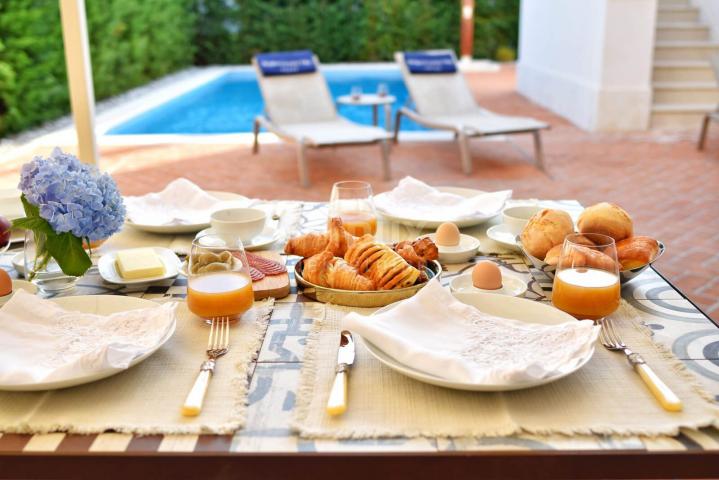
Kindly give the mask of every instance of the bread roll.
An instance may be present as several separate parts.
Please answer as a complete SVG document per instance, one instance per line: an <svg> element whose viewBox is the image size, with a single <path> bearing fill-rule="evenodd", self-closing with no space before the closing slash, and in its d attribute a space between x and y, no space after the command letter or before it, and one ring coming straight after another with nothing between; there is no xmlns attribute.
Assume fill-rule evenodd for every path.
<svg viewBox="0 0 719 480"><path fill-rule="evenodd" d="M659 243L654 239L647 236L634 236L620 241L616 243L618 261L620 262L622 270L631 270L646 265L652 261L659 251Z"/></svg>
<svg viewBox="0 0 719 480"><path fill-rule="evenodd" d="M563 247L563 243L560 243L551 248L546 254L544 260L546 264L554 266L557 265Z"/></svg>
<svg viewBox="0 0 719 480"><path fill-rule="evenodd" d="M616 264L614 260L609 256L602 252L591 248L578 245L573 246L563 258L561 263L563 268L575 268L582 267L595 268L610 271L614 271Z"/></svg>
<svg viewBox="0 0 719 480"><path fill-rule="evenodd" d="M618 241L632 236L633 232L633 223L631 218L627 212L617 205L605 202L602 202L589 207L583 211L578 220L578 228L580 233L595 233L607 235Z"/></svg>
<svg viewBox="0 0 719 480"><path fill-rule="evenodd" d="M563 243L565 236L574 232L574 226L571 218L567 212L561 210L545 209L531 217L521 234L521 239L522 245L526 252L535 257L544 260L547 253L554 246Z"/></svg>

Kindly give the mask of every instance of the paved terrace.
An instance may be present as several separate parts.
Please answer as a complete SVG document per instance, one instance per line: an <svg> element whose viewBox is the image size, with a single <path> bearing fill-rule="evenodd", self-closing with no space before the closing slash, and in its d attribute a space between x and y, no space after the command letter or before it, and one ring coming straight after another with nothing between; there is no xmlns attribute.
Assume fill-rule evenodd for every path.
<svg viewBox="0 0 719 480"><path fill-rule="evenodd" d="M410 174L432 184L465 186L487 190L512 188L515 198L576 199L586 205L602 201L612 201L626 208L634 218L637 233L651 235L666 242L667 250L656 268L716 321L719 321L719 148L719 125L711 131L704 153L695 149L696 131L678 132L588 133L526 99L515 92L515 72L512 66L504 66L499 73L471 73L468 79L477 98L484 106L501 113L533 116L552 124L552 129L544 133L547 173L536 169L531 159L531 137L517 136L510 141L473 141L474 173L469 177L462 174L456 144L448 142L404 142L392 149L393 181ZM293 146L274 143L262 146L260 155L253 156L249 145L205 144L180 144L102 148L102 166L113 173L124 194L140 194L159 189L176 176L185 176L207 189L234 191L248 196L274 199L328 200L333 182L352 179L370 181L376 193L390 188L395 183L379 181L380 162L379 147L358 147L313 151L309 154L312 188L299 187ZM15 182L19 163L8 159L0 165L0 183ZM36 148L36 153L48 153L52 146Z"/></svg>

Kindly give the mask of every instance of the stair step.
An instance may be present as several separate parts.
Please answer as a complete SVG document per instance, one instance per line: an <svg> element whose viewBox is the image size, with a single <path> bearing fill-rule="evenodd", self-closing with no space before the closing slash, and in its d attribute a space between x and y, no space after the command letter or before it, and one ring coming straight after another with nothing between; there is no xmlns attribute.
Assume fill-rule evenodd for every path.
<svg viewBox="0 0 719 480"><path fill-rule="evenodd" d="M714 54L719 53L719 43L707 41L655 41L655 60L709 60Z"/></svg>
<svg viewBox="0 0 719 480"><path fill-rule="evenodd" d="M693 129L698 129L705 114L716 109L716 104L654 104L651 109L650 126L654 129L670 128Z"/></svg>
<svg viewBox="0 0 719 480"><path fill-rule="evenodd" d="M699 17L699 11L696 7L692 7L683 5L667 5L661 4L657 11L657 22L661 23L666 22L673 22L677 21L682 22L690 22L697 21Z"/></svg>
<svg viewBox="0 0 719 480"><path fill-rule="evenodd" d="M714 81L709 82L655 82L653 85L653 102L661 104L700 104L719 103L719 85Z"/></svg>
<svg viewBox="0 0 719 480"><path fill-rule="evenodd" d="M689 1L690 0L659 0L658 4L661 6L684 6L688 5Z"/></svg>
<svg viewBox="0 0 719 480"><path fill-rule="evenodd" d="M671 22L669 23L657 24L656 33L656 41L663 41L682 40L691 41L706 41L710 39L710 31L708 26L697 23L685 22Z"/></svg>

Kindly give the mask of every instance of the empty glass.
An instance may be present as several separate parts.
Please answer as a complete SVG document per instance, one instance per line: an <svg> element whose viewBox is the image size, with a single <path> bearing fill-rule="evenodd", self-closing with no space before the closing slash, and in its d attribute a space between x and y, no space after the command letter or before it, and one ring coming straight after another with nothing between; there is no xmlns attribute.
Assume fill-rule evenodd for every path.
<svg viewBox="0 0 719 480"><path fill-rule="evenodd" d="M351 91L351 98L356 101L358 101L361 97L363 92L361 86L352 86Z"/></svg>
<svg viewBox="0 0 719 480"><path fill-rule="evenodd" d="M385 83L379 83L378 86L377 91L377 95L380 97L385 97L387 96L389 92L388 85Z"/></svg>

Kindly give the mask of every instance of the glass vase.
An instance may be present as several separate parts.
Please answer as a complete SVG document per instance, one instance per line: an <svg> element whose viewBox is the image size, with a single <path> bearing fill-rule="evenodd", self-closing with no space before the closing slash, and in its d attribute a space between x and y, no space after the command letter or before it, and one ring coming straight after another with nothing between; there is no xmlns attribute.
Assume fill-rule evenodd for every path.
<svg viewBox="0 0 719 480"><path fill-rule="evenodd" d="M63 272L57 263L52 257L47 249L46 242L47 239L45 234L28 230L25 235L24 256L25 277L29 281L36 285L41 293L50 295L65 291L74 288L78 277L68 275Z"/></svg>

